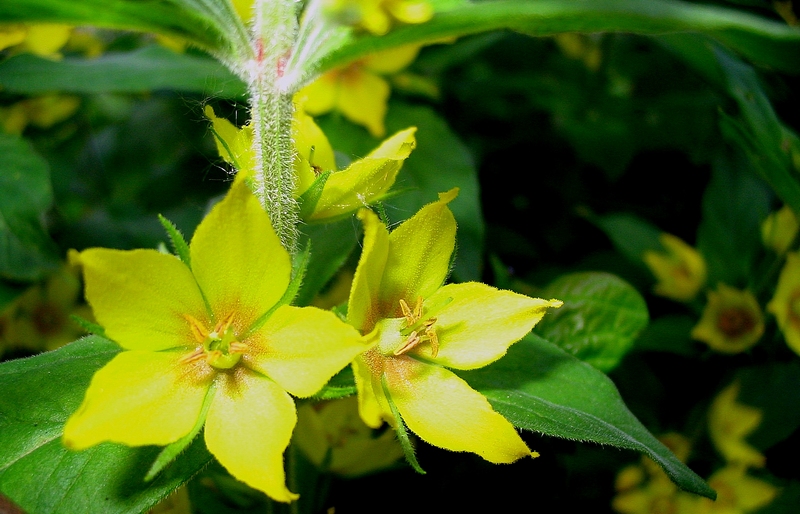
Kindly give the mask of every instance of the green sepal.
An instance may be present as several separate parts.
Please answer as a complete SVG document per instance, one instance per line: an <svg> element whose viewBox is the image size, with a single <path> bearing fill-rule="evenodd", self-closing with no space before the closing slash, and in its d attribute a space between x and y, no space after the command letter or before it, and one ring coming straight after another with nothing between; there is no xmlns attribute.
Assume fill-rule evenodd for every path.
<svg viewBox="0 0 800 514"><path fill-rule="evenodd" d="M191 270L191 263L189 246L179 229L169 220L160 214L158 214L158 218L170 239L173 249L182 262L184 262Z"/></svg>
<svg viewBox="0 0 800 514"><path fill-rule="evenodd" d="M197 420L191 431L178 440L164 447L164 448L153 463L144 478L144 482L150 482L167 466L173 462L193 441L204 425L216 388L213 382L207 392Z"/></svg>
<svg viewBox="0 0 800 514"><path fill-rule="evenodd" d="M408 431L400 413L394 403L386 383L385 376L381 376L381 383L385 397L389 405L390 409L395 421L395 428L397 436L405 455L406 459L415 471L421 474L426 474L417 461L415 454L415 450L408 434Z"/></svg>
<svg viewBox="0 0 800 514"><path fill-rule="evenodd" d="M80 316L75 314L71 314L70 319L90 334L95 335L106 338L104 328L98 324L92 322Z"/></svg>
<svg viewBox="0 0 800 514"><path fill-rule="evenodd" d="M327 180L333 172L331 171L325 171L319 175L308 189L299 197L298 202L300 206L300 215L301 219L308 219L313 213L322 195Z"/></svg>

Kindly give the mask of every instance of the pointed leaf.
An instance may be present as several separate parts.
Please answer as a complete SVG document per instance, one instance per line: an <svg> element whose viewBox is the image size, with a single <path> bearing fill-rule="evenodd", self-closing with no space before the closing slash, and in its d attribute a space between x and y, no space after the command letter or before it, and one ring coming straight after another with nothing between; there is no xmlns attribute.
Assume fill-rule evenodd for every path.
<svg viewBox="0 0 800 514"><path fill-rule="evenodd" d="M627 408L615 386L605 374L571 356L551 343L535 335L530 335L510 348L506 356L490 366L475 371L459 371L458 375L487 397L494 408L518 427L561 438L592 442L639 451L646 454L659 464L676 484L685 490L711 498L716 496L715 492L650 433Z"/></svg>
<svg viewBox="0 0 800 514"><path fill-rule="evenodd" d="M89 336L57 350L26 359L6 362L0 365L0 387L4 392L0 401L0 490L27 512L69 513L80 512L128 513L145 512L211 461L211 457L201 440L191 445L177 460L149 484L142 480L161 449L154 447L132 448L116 444L106 443L78 452L65 449L61 441L64 422L79 406L93 373L121 350L115 343L97 336Z"/></svg>
<svg viewBox="0 0 800 514"><path fill-rule="evenodd" d="M57 91L72 93L138 93L164 89L176 91L200 93L207 96L223 98L244 98L246 91L244 83L214 59L188 53L177 53L160 46L150 46L123 53L108 53L94 59L67 57L58 61L29 54L21 54L0 62L0 83L5 91L24 94L39 94Z"/></svg>

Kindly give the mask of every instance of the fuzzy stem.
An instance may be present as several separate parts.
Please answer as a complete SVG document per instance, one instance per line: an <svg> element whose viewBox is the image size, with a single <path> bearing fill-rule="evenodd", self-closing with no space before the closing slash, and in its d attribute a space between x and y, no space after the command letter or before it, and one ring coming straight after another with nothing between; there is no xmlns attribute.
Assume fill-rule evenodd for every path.
<svg viewBox="0 0 800 514"><path fill-rule="evenodd" d="M284 247L291 253L295 253L298 235L299 209L294 197L295 179L293 167L294 149L291 134L293 111L292 93L281 89L278 83L297 34L297 2L293 0L256 0L254 7L253 34L254 58L248 78L252 124L254 128L254 147L258 166L254 178L257 196L270 217L274 228Z"/></svg>

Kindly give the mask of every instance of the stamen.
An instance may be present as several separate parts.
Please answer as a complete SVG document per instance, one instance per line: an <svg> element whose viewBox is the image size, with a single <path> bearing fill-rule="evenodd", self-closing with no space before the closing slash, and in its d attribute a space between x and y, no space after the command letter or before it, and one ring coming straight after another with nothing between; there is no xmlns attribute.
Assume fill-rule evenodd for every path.
<svg viewBox="0 0 800 514"><path fill-rule="evenodd" d="M205 351L201 348L199 348L188 354L179 359L179 364L185 364L193 362L203 358Z"/></svg>
<svg viewBox="0 0 800 514"><path fill-rule="evenodd" d="M412 331L408 337L404 345L393 352L394 355L397 356L401 355L412 349L422 342L421 338L416 331Z"/></svg>
<svg viewBox="0 0 800 514"><path fill-rule="evenodd" d="M190 325L190 329L193 335L197 342L203 343L209 335L202 323L193 317L188 315L184 315L184 319L188 321Z"/></svg>
<svg viewBox="0 0 800 514"><path fill-rule="evenodd" d="M245 343L242 343L238 341L235 341L230 343L229 348L229 353L244 353L247 351L248 347Z"/></svg>

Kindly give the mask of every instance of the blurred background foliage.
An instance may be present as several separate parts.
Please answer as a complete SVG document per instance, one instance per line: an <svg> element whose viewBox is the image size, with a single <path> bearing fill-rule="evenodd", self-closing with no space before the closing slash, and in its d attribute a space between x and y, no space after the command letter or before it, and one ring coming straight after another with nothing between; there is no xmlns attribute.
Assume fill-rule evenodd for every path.
<svg viewBox="0 0 800 514"><path fill-rule="evenodd" d="M387 133L416 124L418 146L405 165L385 209L393 224L408 217L434 193L459 184L465 202L453 206L460 224L455 279L477 280L535 295L569 293L571 285L553 281L577 272L602 272L623 280L645 300L650 324L605 360L597 352L566 348L609 374L629 407L651 432L686 448L682 457L704 479L738 462L721 450L709 422L715 398L733 383L738 384L738 402L759 411L758 420L735 433L765 459L750 474L776 489L765 501L725 509L681 503L676 490L658 490L658 473L637 454L526 433L524 438L542 457L494 467L475 456L445 452L419 443L418 459L429 474L421 477L400 463L388 471L357 477L317 476L318 491L328 491L308 512L335 507L336 512L402 512L421 508L474 512L475 503L488 499L501 511L525 505L541 511L656 512L656 501L666 502L680 512L792 512L800 502L800 474L794 461L800 439L800 363L768 313L762 337L745 351L723 353L691 336L706 305L705 288L716 291L718 283L752 291L762 310L773 295L783 257L762 244L761 227L768 215L792 199L775 177L775 166L785 165L796 183L800 150L795 134L800 128L800 76L767 68L751 68L729 51L698 35L563 34L545 38L498 31L423 47L411 66L385 77L393 87L386 117ZM233 176L218 155L203 109L207 105L240 126L249 118L240 87L222 70L211 67L194 78L171 67L171 51L209 65L202 52L147 35L80 28L48 55L54 83L76 81L71 91L39 89L35 80L24 83L27 49L9 45L0 68L0 147L8 162L0 174L0 211L3 220L0 259L0 355L9 360L48 350L76 337L82 329L68 318L73 312L91 320L78 294L78 279L66 264L68 249L156 247L166 239L156 216L161 213L190 235L212 202L225 192ZM647 250L660 251L659 234L670 233L698 250L707 264L707 280L689 300L675 300L653 292L657 279L642 257ZM214 464L188 486L195 512L261 512L263 497L239 488ZM335 148L340 166L367 153L380 141L335 111L316 118ZM713 2L795 25L799 8L790 1L745 0ZM126 60L115 74L92 75L92 58ZM138 86L119 75L146 65L146 79ZM339 228L356 243L358 224L347 220ZM81 58L85 69L69 68L71 58ZM722 475L716 482L724 487L733 480ZM24 181L7 170L24 170ZM315 468L298 453L311 475Z"/></svg>

